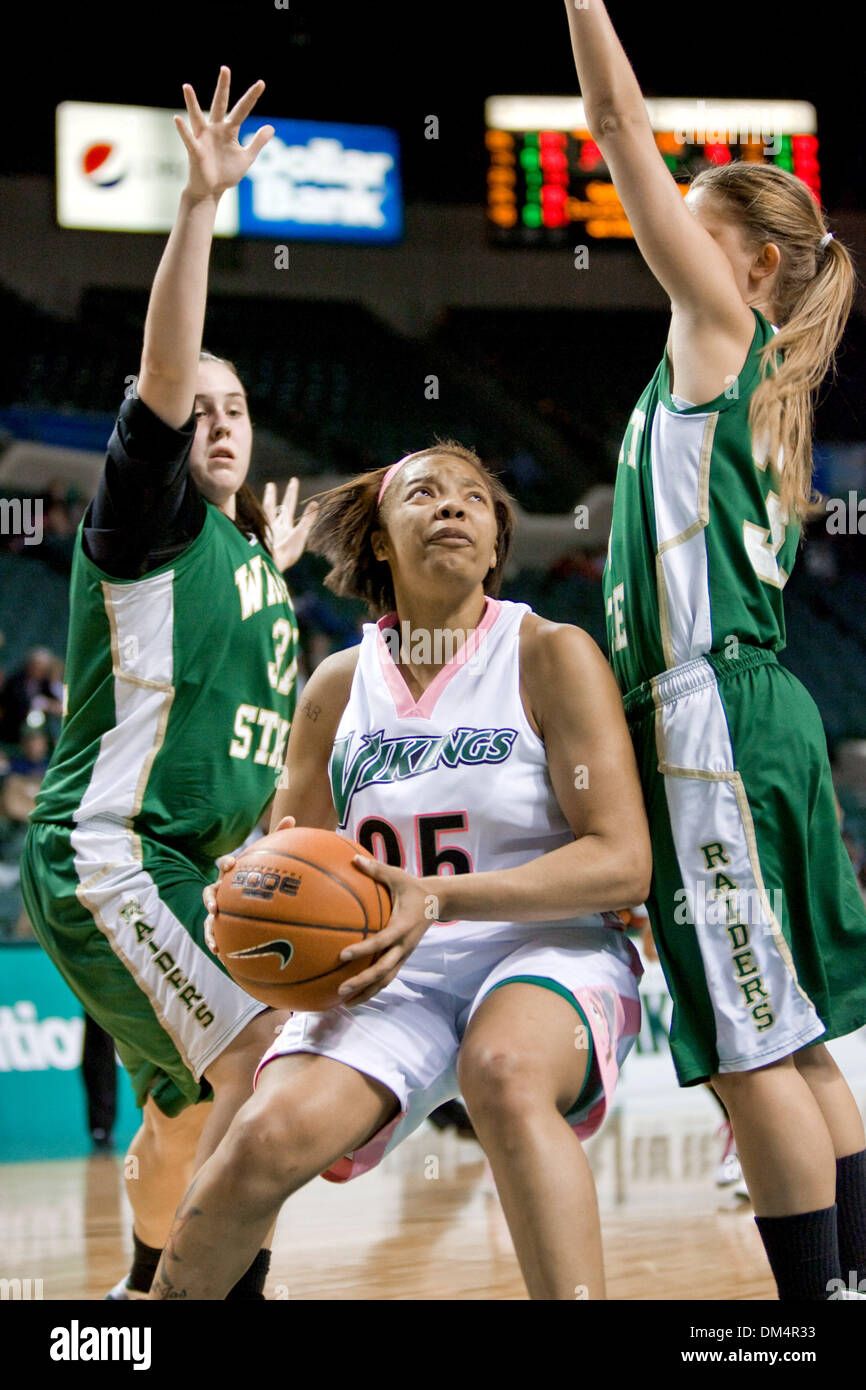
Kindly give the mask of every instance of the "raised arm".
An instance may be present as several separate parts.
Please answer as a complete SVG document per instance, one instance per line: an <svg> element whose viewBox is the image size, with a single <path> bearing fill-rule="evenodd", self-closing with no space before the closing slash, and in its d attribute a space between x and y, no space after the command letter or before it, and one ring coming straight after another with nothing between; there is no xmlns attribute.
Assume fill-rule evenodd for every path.
<svg viewBox="0 0 866 1390"><path fill-rule="evenodd" d="M604 157L645 261L677 309L707 321L748 348L755 323L739 291L730 262L708 231L701 226L690 211L657 146L638 83L602 0L592 0L584 7L565 0L579 87L584 101L588 126Z"/></svg>
<svg viewBox="0 0 866 1390"><path fill-rule="evenodd" d="M221 194L238 183L275 131L264 125L245 148L238 143L238 131L264 89L264 81L255 82L227 114L230 80L230 70L224 66L220 71L209 116L202 115L193 87L185 83L183 90L190 123L189 129L179 115L173 118L189 158L189 177L181 196L177 217L155 276L146 319L138 389L139 396L169 427L178 428L189 419L193 406L206 307L209 256L217 208Z"/></svg>

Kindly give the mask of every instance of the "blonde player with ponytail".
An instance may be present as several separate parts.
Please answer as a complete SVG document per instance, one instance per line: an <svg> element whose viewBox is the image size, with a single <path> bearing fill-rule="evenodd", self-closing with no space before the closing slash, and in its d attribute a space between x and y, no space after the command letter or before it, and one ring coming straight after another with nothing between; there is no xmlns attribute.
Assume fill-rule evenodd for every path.
<svg viewBox="0 0 866 1390"><path fill-rule="evenodd" d="M824 1043L866 1024L866 913L839 834L822 725L813 700L775 656L785 643L782 594L800 542L800 522L811 497L813 395L830 367L852 303L854 279L850 256L826 225L819 206L801 180L777 167L735 163L702 171L684 199L658 151L638 85L601 0L566 7L587 123L606 160L641 252L672 303L666 353L629 419L619 463L605 591L611 656L635 743L653 839L654 877L647 907L673 1000L671 1047L681 1086L710 1081L729 1111L760 1232L782 1300L855 1297L866 1288L866 1137L857 1103Z"/></svg>

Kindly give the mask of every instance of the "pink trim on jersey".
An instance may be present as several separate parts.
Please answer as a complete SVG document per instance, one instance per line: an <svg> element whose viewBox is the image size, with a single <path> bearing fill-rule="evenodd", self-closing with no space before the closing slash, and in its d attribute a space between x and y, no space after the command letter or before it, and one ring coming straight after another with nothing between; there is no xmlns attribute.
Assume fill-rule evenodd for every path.
<svg viewBox="0 0 866 1390"><path fill-rule="evenodd" d="M588 1139L598 1130L612 1101L619 1074L618 1052L620 1041L638 1034L641 1024L641 1005L639 999L617 993L615 1001L615 1038L610 1035L606 1011L601 996L602 990L593 987L575 989L574 994L588 1020L593 1039L594 1051L603 1094L587 1113L569 1123L580 1140Z"/></svg>
<svg viewBox="0 0 866 1390"><path fill-rule="evenodd" d="M475 655L481 643L495 623L502 609L501 601L487 596L485 611L480 622L460 648L451 661L446 664L416 702L394 661L382 634L387 627L394 626L397 614L391 613L378 620L377 647L381 670L399 718L413 717L431 719L437 702L447 686L463 665Z"/></svg>
<svg viewBox="0 0 866 1390"><path fill-rule="evenodd" d="M405 1117L405 1112L401 1111L358 1150L335 1161L328 1169L321 1173L321 1177L331 1182L342 1183L359 1176L377 1166L381 1161L394 1130Z"/></svg>
<svg viewBox="0 0 866 1390"><path fill-rule="evenodd" d="M629 1035L635 1035L640 1032L642 1014L640 999L621 995L620 1000L623 1006L625 1017L625 1032Z"/></svg>
<svg viewBox="0 0 866 1390"><path fill-rule="evenodd" d="M600 1099L585 1118L581 1121L572 1123L571 1127L578 1138L582 1141L593 1136L599 1129L607 1111L607 1096Z"/></svg>
<svg viewBox="0 0 866 1390"><path fill-rule="evenodd" d="M398 1124L405 1118L405 1111L401 1111L358 1150L335 1161L321 1176L329 1181L337 1183L345 1182L370 1170L380 1163L393 1133ZM282 1056L293 1054L274 1053L263 1057L258 1064L253 1077L253 1090L256 1089L260 1075L265 1066ZM315 1053L315 1049L309 1049L316 1054L328 1056L327 1052Z"/></svg>

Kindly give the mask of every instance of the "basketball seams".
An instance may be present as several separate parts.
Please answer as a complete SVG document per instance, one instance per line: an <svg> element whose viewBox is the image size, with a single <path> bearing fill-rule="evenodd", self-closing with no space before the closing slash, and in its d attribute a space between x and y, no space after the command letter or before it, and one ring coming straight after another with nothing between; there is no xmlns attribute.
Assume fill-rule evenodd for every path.
<svg viewBox="0 0 866 1390"><path fill-rule="evenodd" d="M230 946L259 942L258 955L265 944L264 935L282 936L293 945L292 971L306 967L314 972L295 979L283 977L286 960L275 979L273 974L249 976L236 970L241 961L224 961L237 985L270 1007L289 1007L301 1012L323 1012L340 1004L335 988L359 969L357 964L333 959L342 950L332 937L349 936L352 943L367 939L385 926L391 911L390 893L367 874L356 887L348 880L361 871L350 861L353 854L365 852L361 846L347 838L312 828L305 835L290 831L289 842L300 837L299 852L262 841L249 847L236 861L238 869L246 869L248 877L240 873L220 882L215 927L221 952L233 956ZM288 911L294 906L307 920L269 915ZM346 921L357 909L359 921L350 925ZM282 884L294 892L279 893ZM322 915L324 922L309 920ZM310 877L312 870L322 878Z"/></svg>
<svg viewBox="0 0 866 1390"><path fill-rule="evenodd" d="M322 925L308 922L291 920L283 918L266 919L251 913L244 913L233 910L218 913L219 917L226 923L233 919L253 921L258 925L269 930L285 927L291 927L307 929L315 932L322 931L352 934L358 937L362 936L363 929L359 927L342 927Z"/></svg>
<svg viewBox="0 0 866 1390"><path fill-rule="evenodd" d="M367 910L363 901L356 891L337 874L314 861L306 859L297 854L274 849L258 850L254 844L243 856L244 861L257 853L267 857L287 859L306 866L324 875L342 888L355 900L363 915L363 927L349 929L355 931L361 931L365 939L370 930ZM307 923L299 923L295 925L311 925ZM362 852L359 846L357 852Z"/></svg>

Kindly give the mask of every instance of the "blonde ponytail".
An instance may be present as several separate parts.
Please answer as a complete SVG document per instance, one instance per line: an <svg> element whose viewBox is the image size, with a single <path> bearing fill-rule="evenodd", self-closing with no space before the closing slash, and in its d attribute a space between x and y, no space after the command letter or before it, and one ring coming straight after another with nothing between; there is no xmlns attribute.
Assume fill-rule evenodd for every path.
<svg viewBox="0 0 866 1390"><path fill-rule="evenodd" d="M751 396L749 419L757 456L768 460L779 478L781 504L791 518L803 518L812 503L814 395L832 366L854 298L856 279L851 257L846 247L828 232L819 206L804 183L793 174L776 167L735 162L701 172L691 186L705 188L733 214L755 249L770 242L777 244L782 256L773 293L779 331L762 350L762 381Z"/></svg>

